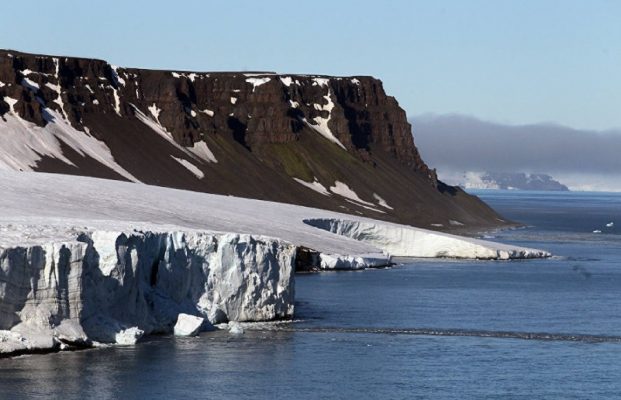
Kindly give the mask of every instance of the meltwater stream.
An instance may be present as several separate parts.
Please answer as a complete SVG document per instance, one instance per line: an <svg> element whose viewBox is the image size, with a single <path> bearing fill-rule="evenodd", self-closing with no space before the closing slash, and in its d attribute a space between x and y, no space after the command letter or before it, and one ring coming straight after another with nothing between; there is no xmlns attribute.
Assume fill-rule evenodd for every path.
<svg viewBox="0 0 621 400"><path fill-rule="evenodd" d="M199 338L154 337L136 347L121 347L43 355L33 355L0 360L0 399L44 398L55 399L179 398L290 399L409 399L413 398L454 399L508 398L585 399L621 397L621 194L506 192L482 192L478 193L506 217L527 223L529 228L487 234L493 239L548 250L557 256L546 260L502 261L401 260L399 265L388 269L301 275L296 276L296 322L258 325L248 328L244 335L231 335L223 331L203 333Z"/></svg>

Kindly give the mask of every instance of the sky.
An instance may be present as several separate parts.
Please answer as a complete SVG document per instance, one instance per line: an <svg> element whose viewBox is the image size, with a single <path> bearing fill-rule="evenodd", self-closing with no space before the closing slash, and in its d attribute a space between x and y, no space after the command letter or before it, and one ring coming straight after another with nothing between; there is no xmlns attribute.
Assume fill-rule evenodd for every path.
<svg viewBox="0 0 621 400"><path fill-rule="evenodd" d="M290 73L311 73L335 75L372 75L383 80L386 91L396 97L408 115L460 113L503 124L524 124L554 122L578 129L601 130L621 127L621 0L543 0L501 1L495 0L415 1L315 0L311 2L277 1L221 1L108 0L104 2L68 0L3 1L0 29L0 47L27 52L101 58L120 66L204 71L263 70Z"/></svg>

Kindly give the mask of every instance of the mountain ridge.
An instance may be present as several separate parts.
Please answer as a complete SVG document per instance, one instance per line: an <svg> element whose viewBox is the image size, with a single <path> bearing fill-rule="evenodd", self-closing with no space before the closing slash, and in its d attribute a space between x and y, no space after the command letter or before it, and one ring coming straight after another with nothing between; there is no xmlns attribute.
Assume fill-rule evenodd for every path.
<svg viewBox="0 0 621 400"><path fill-rule="evenodd" d="M332 77L321 75L284 75L262 72L201 72L156 70L117 67L99 59L47 56L0 50L0 134L0 163L3 168L86 175L114 179L132 180L169 187L298 204L421 226L457 220L473 228L502 225L497 214L478 199L438 181L435 172L426 165L413 141L410 124L395 98L386 94L380 80L368 76Z"/></svg>

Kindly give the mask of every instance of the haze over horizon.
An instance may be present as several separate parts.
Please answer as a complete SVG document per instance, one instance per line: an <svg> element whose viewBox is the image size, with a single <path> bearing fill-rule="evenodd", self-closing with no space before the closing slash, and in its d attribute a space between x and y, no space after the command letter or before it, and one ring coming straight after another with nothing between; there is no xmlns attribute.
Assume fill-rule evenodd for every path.
<svg viewBox="0 0 621 400"><path fill-rule="evenodd" d="M421 1L394 1L381 6L371 1L317 1L308 7L293 7L290 2L275 0L266 4L247 1L221 2L185 1L182 14L170 14L179 4L163 0L128 2L109 0L104 7L76 0L61 0L54 2L33 1L29 3L9 2L2 7L6 15L28 15L28 28L24 29L24 18L6 18L0 26L0 48L37 53L100 58L121 66L209 71L266 70L287 73L311 73L335 75L371 75L382 79L388 93L394 95L409 115L458 113L509 124L524 124L542 121L550 121L578 129L603 130L621 127L621 59L621 2L602 0L586 2L577 0L557 1L496 2L489 0L427 2Z"/></svg>
<svg viewBox="0 0 621 400"><path fill-rule="evenodd" d="M507 172L542 173L549 174L574 190L621 191L621 130L596 131L575 129L557 124L544 123L517 125L510 125L482 120L474 117L456 114L426 114L409 118L413 125L414 140L427 164L432 168L436 168L440 179L452 184L456 184L465 172Z"/></svg>

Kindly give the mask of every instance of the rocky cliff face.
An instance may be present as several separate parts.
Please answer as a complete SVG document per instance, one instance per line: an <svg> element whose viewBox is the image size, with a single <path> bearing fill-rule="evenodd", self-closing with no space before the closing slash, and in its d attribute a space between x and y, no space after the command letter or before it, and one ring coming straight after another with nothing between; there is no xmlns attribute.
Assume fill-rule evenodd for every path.
<svg viewBox="0 0 621 400"><path fill-rule="evenodd" d="M279 75L272 73L197 73L118 68L102 60L31 55L9 51L0 52L0 168L67 173L137 181L165 186L308 205L399 222L428 226L430 222L457 220L471 226L498 225L497 215L477 199L437 181L435 174L423 161L414 143L405 113L394 98L386 95L380 81L371 77L335 77L304 75Z"/></svg>

